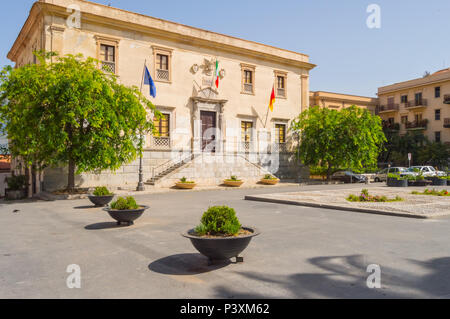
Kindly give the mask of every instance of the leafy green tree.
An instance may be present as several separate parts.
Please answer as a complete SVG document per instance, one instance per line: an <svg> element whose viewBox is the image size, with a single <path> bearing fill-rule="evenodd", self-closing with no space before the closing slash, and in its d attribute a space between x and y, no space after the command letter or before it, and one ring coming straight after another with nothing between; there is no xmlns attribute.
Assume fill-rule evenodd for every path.
<svg viewBox="0 0 450 319"><path fill-rule="evenodd" d="M360 169L364 167L371 167L376 166L378 156L386 139L381 126L381 119L377 116L373 116L366 110L353 106L339 111L315 106L300 114L298 118L292 123L291 129L300 133L299 156L301 161L307 165L326 167L327 171L327 177L329 180L334 169L341 167L345 167L353 169Z"/></svg>
<svg viewBox="0 0 450 319"><path fill-rule="evenodd" d="M429 142L422 147L418 151L418 161L424 165L431 165L435 167L444 168L448 168L449 164L450 154L450 146L439 142Z"/></svg>
<svg viewBox="0 0 450 319"><path fill-rule="evenodd" d="M39 64L32 64L14 69L9 66L4 68L0 74L0 119L5 125L5 129L11 142L9 146L12 155L20 158L28 165L36 165L41 169L51 165L68 165L68 190L75 188L75 173L109 169L114 170L126 163L133 161L142 151L142 141L138 134L145 134L153 129L153 122L147 119L147 109L156 112L153 104L142 95L137 87L127 87L118 83L117 79L114 75L106 74L99 69L98 61L92 58L85 58L81 55L69 55L58 58L56 63L49 63L49 58L56 53L36 53L39 60Z"/></svg>
<svg viewBox="0 0 450 319"><path fill-rule="evenodd" d="M423 147L429 143L428 139L424 136L422 132L408 132L404 135L399 135L398 132L391 132L386 134L387 140L385 147L385 151L380 154L379 161L383 163L394 163L394 165L407 166L409 162L408 159L408 153L412 153L412 164L417 165L421 164L421 160L418 157L419 152Z"/></svg>

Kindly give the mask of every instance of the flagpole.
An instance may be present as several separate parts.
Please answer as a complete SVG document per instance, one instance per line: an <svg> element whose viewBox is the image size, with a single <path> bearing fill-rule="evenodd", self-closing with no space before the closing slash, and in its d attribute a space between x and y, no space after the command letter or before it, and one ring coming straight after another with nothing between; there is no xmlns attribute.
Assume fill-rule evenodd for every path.
<svg viewBox="0 0 450 319"><path fill-rule="evenodd" d="M266 128L268 117L269 112L270 108L270 105L272 97L272 93L271 94L269 105L267 109L266 118L264 126L264 128ZM272 92L274 91L274 85L273 88Z"/></svg>
<svg viewBox="0 0 450 319"><path fill-rule="evenodd" d="M139 169L139 181L137 186L136 191L143 191L145 190L145 186L143 180L143 154L142 149L140 154ZM140 93L142 94L142 91L145 73L146 63L146 59L145 59L142 76L141 79ZM143 137L141 133L140 136L140 142L142 148L143 142Z"/></svg>
<svg viewBox="0 0 450 319"><path fill-rule="evenodd" d="M144 80L145 72L146 62L146 58L145 60L143 70L141 80L140 91L142 94L142 89Z"/></svg>

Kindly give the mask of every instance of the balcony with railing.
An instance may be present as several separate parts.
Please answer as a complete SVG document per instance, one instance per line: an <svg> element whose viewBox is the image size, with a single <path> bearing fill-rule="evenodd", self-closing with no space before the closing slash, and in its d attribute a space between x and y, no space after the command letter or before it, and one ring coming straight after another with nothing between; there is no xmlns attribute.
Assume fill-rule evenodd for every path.
<svg viewBox="0 0 450 319"><path fill-rule="evenodd" d="M253 93L253 84L249 83L244 83L243 88L244 92L247 93Z"/></svg>
<svg viewBox="0 0 450 319"><path fill-rule="evenodd" d="M450 118L445 118L444 121L444 125L443 123L444 128L450 128Z"/></svg>
<svg viewBox="0 0 450 319"><path fill-rule="evenodd" d="M405 104L405 106L407 109L411 109L427 107L428 106L428 102L427 99L417 99L419 100L410 101Z"/></svg>
<svg viewBox="0 0 450 319"><path fill-rule="evenodd" d="M171 148L171 141L170 137L157 137L153 136L151 139L150 148L154 150L170 150Z"/></svg>
<svg viewBox="0 0 450 319"><path fill-rule="evenodd" d="M115 62L111 62L103 61L101 63L101 67L102 71L113 74L115 74Z"/></svg>
<svg viewBox="0 0 450 319"><path fill-rule="evenodd" d="M425 120L410 122L406 122L405 125L406 129L409 130L426 130L427 128L428 120L425 119Z"/></svg>
<svg viewBox="0 0 450 319"><path fill-rule="evenodd" d="M277 91L277 96L280 97L285 98L286 96L286 90L283 88L278 88Z"/></svg>
<svg viewBox="0 0 450 319"><path fill-rule="evenodd" d="M287 153L288 151L288 147L286 143L273 143L269 149L271 153Z"/></svg>
<svg viewBox="0 0 450 319"><path fill-rule="evenodd" d="M446 94L448 95L444 95L443 103L446 104L450 104L450 94Z"/></svg>
<svg viewBox="0 0 450 319"><path fill-rule="evenodd" d="M389 104L387 105L381 105L377 106L376 110L376 114L384 113L393 112L399 111L399 104Z"/></svg>
<svg viewBox="0 0 450 319"><path fill-rule="evenodd" d="M388 131L399 131L400 129L400 124L398 123L392 123L388 121L383 121L382 126L383 126L383 130Z"/></svg>
<svg viewBox="0 0 450 319"><path fill-rule="evenodd" d="M170 81L170 75L169 70L160 69L156 69L156 76L157 80L164 81Z"/></svg>
<svg viewBox="0 0 450 319"><path fill-rule="evenodd" d="M253 143L251 142L241 142L239 148L239 152L244 153L248 153L253 151Z"/></svg>

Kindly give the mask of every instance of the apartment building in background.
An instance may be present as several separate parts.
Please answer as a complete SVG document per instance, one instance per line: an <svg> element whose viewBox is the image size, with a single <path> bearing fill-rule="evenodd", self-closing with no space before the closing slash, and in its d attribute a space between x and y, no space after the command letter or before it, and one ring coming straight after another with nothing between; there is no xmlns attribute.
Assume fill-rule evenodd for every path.
<svg viewBox="0 0 450 319"><path fill-rule="evenodd" d="M384 126L393 130L398 130L401 135L414 131L423 133L430 141L442 142L450 145L450 68L439 71L424 77L394 84L378 88L379 105L375 111L383 120Z"/></svg>
<svg viewBox="0 0 450 319"><path fill-rule="evenodd" d="M373 114L375 114L375 111L378 104L378 99L374 97L369 97L337 93L321 91L310 91L310 106L318 106L331 109L340 110L354 105L361 108L369 110Z"/></svg>

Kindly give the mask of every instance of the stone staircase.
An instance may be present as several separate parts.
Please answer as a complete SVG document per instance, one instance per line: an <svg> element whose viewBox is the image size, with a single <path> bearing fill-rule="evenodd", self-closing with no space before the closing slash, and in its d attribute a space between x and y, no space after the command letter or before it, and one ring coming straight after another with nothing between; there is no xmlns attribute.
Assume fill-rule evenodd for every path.
<svg viewBox="0 0 450 319"><path fill-rule="evenodd" d="M176 160L170 160L152 169L152 177L144 184L148 185L155 186L158 182L166 176L190 162L195 159L196 155L192 154L187 155Z"/></svg>
<svg viewBox="0 0 450 319"><path fill-rule="evenodd" d="M245 156L233 154L210 154L202 153L194 155L190 154L184 158L177 161L170 161L155 169L153 176L146 184L164 188L172 186L183 177L194 181L199 185L204 186L221 185L224 179L230 178L231 175L234 175L248 183L255 183L261 179L264 175L271 173L259 165L248 160Z"/></svg>

